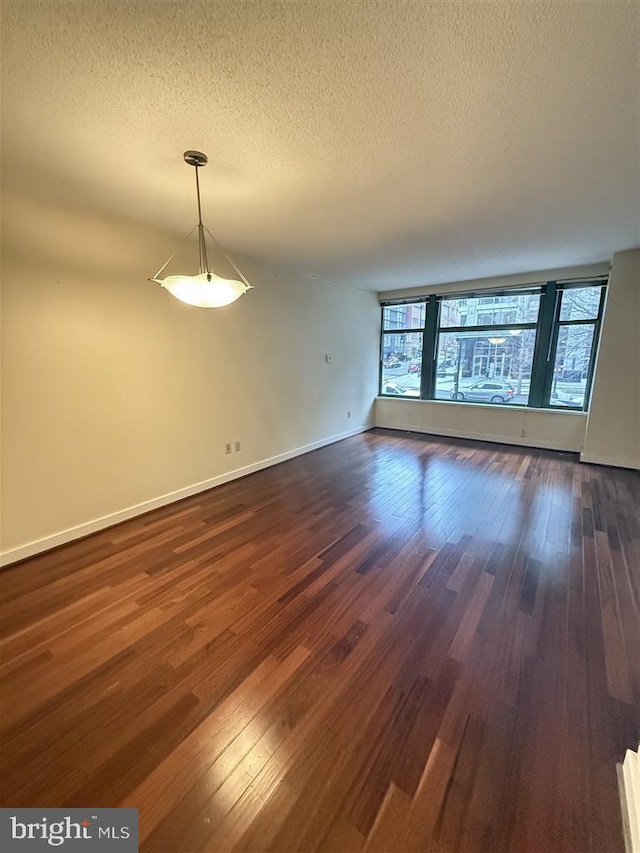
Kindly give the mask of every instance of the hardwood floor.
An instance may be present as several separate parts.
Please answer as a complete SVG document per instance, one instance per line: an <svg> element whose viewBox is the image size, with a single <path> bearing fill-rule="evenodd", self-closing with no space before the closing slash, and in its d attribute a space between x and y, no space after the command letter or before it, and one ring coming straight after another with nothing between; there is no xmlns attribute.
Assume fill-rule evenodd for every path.
<svg viewBox="0 0 640 853"><path fill-rule="evenodd" d="M2 798L9 806L134 806L139 809L142 851L392 851L550 851L624 851L615 765L639 741L639 477L632 472L581 465L566 455L374 430L184 501L3 571L2 575Z"/></svg>

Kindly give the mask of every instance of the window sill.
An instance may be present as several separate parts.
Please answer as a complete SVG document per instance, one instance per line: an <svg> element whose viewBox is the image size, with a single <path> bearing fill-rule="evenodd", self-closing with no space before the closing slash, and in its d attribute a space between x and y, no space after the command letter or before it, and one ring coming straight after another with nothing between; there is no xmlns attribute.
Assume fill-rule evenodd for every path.
<svg viewBox="0 0 640 853"><path fill-rule="evenodd" d="M588 412L583 410L567 408L537 408L516 404L492 404L463 401L429 400L409 396L377 395L376 400L406 403L409 402L430 405L471 409L493 410L497 409L521 412L531 412L567 416L580 416L586 419Z"/></svg>

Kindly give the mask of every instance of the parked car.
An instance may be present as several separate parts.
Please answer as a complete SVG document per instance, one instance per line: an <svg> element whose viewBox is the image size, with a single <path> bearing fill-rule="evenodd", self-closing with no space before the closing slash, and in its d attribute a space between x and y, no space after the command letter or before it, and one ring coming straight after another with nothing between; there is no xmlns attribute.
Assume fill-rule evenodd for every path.
<svg viewBox="0 0 640 853"><path fill-rule="evenodd" d="M385 360L383 361L383 365L386 369L399 367L401 364L400 360L394 356L390 356Z"/></svg>
<svg viewBox="0 0 640 853"><path fill-rule="evenodd" d="M584 404L585 392L584 390L577 390L572 393L559 389L551 398L551 405L562 404L576 408L582 408Z"/></svg>
<svg viewBox="0 0 640 853"><path fill-rule="evenodd" d="M559 376L562 382L580 382L586 376L583 376L583 372L579 370L562 370L559 372Z"/></svg>
<svg viewBox="0 0 640 853"><path fill-rule="evenodd" d="M381 394L397 395L403 395L407 393L407 389L395 382L383 382L382 387Z"/></svg>
<svg viewBox="0 0 640 853"><path fill-rule="evenodd" d="M413 362L408 365L407 372L410 373L419 373L421 369L421 364L417 362Z"/></svg>
<svg viewBox="0 0 640 853"><path fill-rule="evenodd" d="M512 386L505 382L497 380L482 380L470 386L451 392L451 398L460 401L465 400L498 403L507 403L512 401L515 392Z"/></svg>

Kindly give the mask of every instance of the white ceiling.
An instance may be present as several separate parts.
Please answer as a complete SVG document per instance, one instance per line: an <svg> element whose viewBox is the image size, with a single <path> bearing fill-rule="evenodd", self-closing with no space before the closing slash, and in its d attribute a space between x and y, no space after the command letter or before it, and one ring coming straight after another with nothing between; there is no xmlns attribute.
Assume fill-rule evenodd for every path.
<svg viewBox="0 0 640 853"><path fill-rule="evenodd" d="M637 1L431 2L420 0L263 0L219 2L26 1L2 3L3 179L6 189L35 192L60 205L93 204L110 212L185 233L196 221L192 170L182 162L182 151L195 147L209 154L209 166L201 173L205 222L224 246L267 263L373 290L465 279L605 260L615 251L639 245L638 45L639 7Z"/></svg>

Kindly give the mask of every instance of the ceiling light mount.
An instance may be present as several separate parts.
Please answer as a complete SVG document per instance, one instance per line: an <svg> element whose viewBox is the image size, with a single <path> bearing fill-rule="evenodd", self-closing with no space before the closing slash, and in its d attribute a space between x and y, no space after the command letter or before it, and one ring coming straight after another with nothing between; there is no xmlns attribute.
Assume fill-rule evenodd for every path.
<svg viewBox="0 0 640 853"><path fill-rule="evenodd" d="M232 303L252 287L233 261L217 242L211 233L203 224L198 170L209 162L207 155L197 150L189 150L183 153L184 162L195 168L198 222L189 235L198 230L198 240L199 271L197 275L173 275L160 279L160 275L172 260L175 254L170 257L150 280L158 283L179 300L196 307L222 307ZM216 274L211 268L207 250L206 233L211 238L218 250L230 265L237 277L228 278Z"/></svg>
<svg viewBox="0 0 640 853"><path fill-rule="evenodd" d="M193 150L187 150L183 155L185 162L189 165L196 167L202 167L208 164L208 156L201 152Z"/></svg>

